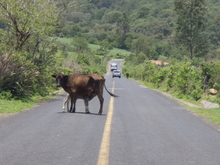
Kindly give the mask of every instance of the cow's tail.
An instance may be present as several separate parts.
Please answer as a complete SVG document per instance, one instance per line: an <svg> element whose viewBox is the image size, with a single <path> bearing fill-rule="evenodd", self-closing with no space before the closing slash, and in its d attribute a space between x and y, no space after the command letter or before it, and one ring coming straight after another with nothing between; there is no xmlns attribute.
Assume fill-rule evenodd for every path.
<svg viewBox="0 0 220 165"><path fill-rule="evenodd" d="M118 96L108 91L108 90L105 85L105 84L104 82L104 86L107 92L113 97L118 97Z"/></svg>

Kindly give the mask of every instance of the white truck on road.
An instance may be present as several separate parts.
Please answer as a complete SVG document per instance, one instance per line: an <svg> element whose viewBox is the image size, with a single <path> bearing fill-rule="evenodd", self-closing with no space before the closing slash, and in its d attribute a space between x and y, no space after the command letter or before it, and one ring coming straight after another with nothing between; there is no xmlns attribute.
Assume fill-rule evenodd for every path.
<svg viewBox="0 0 220 165"><path fill-rule="evenodd" d="M110 66L111 71L116 70L117 70L117 63L111 63Z"/></svg>

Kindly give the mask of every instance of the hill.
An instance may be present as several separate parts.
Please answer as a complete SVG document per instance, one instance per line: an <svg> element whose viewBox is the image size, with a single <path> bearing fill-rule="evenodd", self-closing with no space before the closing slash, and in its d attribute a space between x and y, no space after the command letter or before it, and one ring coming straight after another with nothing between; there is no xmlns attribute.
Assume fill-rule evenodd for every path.
<svg viewBox="0 0 220 165"><path fill-rule="evenodd" d="M114 47L130 50L135 54L144 53L147 59L176 59L182 59L186 52L183 52L182 48L175 46L175 33L177 17L176 11L174 11L175 5L173 0L128 0L94 0L89 3L86 3L80 7L77 7L77 10L72 10L66 15L64 17L65 22L62 27L58 31L57 35L62 36L67 36L71 37L78 36L84 37L92 44L98 44L103 41L106 41ZM216 0L209 0L204 2L204 5L208 7L208 15L206 19L206 27L204 34L207 39L209 44L208 49L202 59L207 60L219 59L219 51L220 31L219 27L220 17L220 3Z"/></svg>

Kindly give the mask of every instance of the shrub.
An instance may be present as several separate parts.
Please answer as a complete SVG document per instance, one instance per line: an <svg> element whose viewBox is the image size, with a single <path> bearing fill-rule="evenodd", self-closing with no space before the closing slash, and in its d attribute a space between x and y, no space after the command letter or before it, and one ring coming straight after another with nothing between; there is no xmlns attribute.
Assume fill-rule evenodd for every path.
<svg viewBox="0 0 220 165"><path fill-rule="evenodd" d="M24 58L23 56L19 55L10 54L6 54L2 56L0 56L0 87L2 91L6 91L6 93L3 93L4 97L7 92L7 98L9 95L8 96L9 92L11 95L10 96L17 98L21 97L25 97L27 95L31 93L31 89L35 78L37 77L39 73L35 66L29 61Z"/></svg>
<svg viewBox="0 0 220 165"><path fill-rule="evenodd" d="M169 88L171 88L171 90L177 92L179 97L185 96L189 96L196 100L200 99L203 92L202 87L202 81L203 81L200 70L190 65L192 64L188 62L181 62L183 63L178 63L171 67L173 81L171 86L171 84L169 84ZM170 81L171 80L167 81L170 82Z"/></svg>
<svg viewBox="0 0 220 165"><path fill-rule="evenodd" d="M160 68L162 69L158 69L157 73L155 75L152 80L152 81L156 86L158 89L161 85L161 83L165 80L167 73L168 75L169 69L167 68Z"/></svg>
<svg viewBox="0 0 220 165"><path fill-rule="evenodd" d="M127 62L123 70L124 73L129 72L131 77L142 80L149 83L153 83L154 84L156 88L162 87L171 92L175 94L175 96L179 97L180 98L184 97L191 98L195 100L197 100L201 98L203 92L202 87L203 80L202 73L201 69L196 68L192 66L190 62L184 62L176 63L167 68L164 68L160 66L157 66L149 61L145 61L144 63L137 65Z"/></svg>
<svg viewBox="0 0 220 165"><path fill-rule="evenodd" d="M12 95L10 91L0 91L0 99L5 100L10 100L12 97Z"/></svg>

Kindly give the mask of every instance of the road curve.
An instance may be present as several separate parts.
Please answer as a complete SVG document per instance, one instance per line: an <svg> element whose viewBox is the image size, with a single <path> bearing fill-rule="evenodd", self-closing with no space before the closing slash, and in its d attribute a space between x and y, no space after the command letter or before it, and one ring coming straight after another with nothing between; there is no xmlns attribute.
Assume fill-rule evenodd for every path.
<svg viewBox="0 0 220 165"><path fill-rule="evenodd" d="M106 128L106 123L110 106L112 108L111 113L110 136L105 145L109 146L108 151L107 161L103 161L110 165L220 165L220 132L218 131L199 117L192 114L181 105L156 91L140 85L126 78L112 78L110 71L106 76L106 85L109 90L114 89L114 93L120 96L110 103L110 96L104 90L104 96L105 100L103 110L103 115L97 115L99 108L99 102L96 97L89 104L91 114L85 114L83 100L77 100L76 113L61 113L62 103L65 94L56 97L29 110L16 114L0 118L0 165L95 165L99 163L100 150ZM120 60L115 60L118 64L120 69L121 65Z"/></svg>

